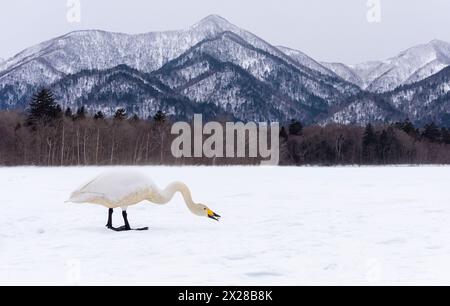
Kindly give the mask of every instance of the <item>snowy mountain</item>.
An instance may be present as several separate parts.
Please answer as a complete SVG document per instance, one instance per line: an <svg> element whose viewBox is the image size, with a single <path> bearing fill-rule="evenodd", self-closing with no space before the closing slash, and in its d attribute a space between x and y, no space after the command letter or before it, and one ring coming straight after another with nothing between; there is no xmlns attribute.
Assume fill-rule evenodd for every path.
<svg viewBox="0 0 450 306"><path fill-rule="evenodd" d="M109 69L123 64L143 72L150 72L159 68L168 61L178 56L197 43L214 34L219 33L232 26L217 17L209 17L187 30L180 31L160 32L132 35L99 31L78 31L47 41L24 51L0 65L0 88L18 83L36 85L48 85L62 78L66 75L75 73L85 70L100 70Z"/></svg>
<svg viewBox="0 0 450 306"><path fill-rule="evenodd" d="M438 72L444 68L450 65L450 44L446 42L433 39L430 43L416 46L402 52L396 56L384 61L375 61L363 63L355 65L346 66L342 64L333 64L321 63L325 66L346 80L358 85L362 88L372 92L385 92L393 90L399 86L410 84L420 81Z"/></svg>
<svg viewBox="0 0 450 306"><path fill-rule="evenodd" d="M248 120L287 120L294 117L300 118L307 122L313 122L315 117L321 113L326 113L330 105L334 104L359 91L357 87L338 79L323 76L309 70L301 70L280 58L267 53L250 45L240 37L230 32L224 32L213 39L207 40L199 44L174 61L169 63L156 73L164 83L190 99L199 103L210 102L230 112L236 117Z"/></svg>
<svg viewBox="0 0 450 306"><path fill-rule="evenodd" d="M349 124L350 123L357 123L382 122L409 119L414 123L422 125L431 122L446 126L450 126L450 66L435 74L419 82L413 84L403 85L392 91L383 94L367 93L360 94L352 98L347 105L336 111L334 114L322 121L322 123L328 123L332 122Z"/></svg>
<svg viewBox="0 0 450 306"><path fill-rule="evenodd" d="M171 61L186 54L197 52L210 56L216 61L229 64L247 74L244 78L252 78L261 85L269 88L270 96L279 96L296 106L292 112L287 108L277 115L261 112L261 107L255 108L255 113L242 114L237 110L232 113L242 119L257 118L263 120L298 116L311 123L317 113L325 113L330 105L337 103L360 91L357 87L343 80L307 56L300 56L299 51L292 57L254 35L231 24L221 17L213 15L208 17L186 30L132 35L99 31L86 31L74 32L29 48L1 65L0 74L0 97L3 108L24 108L34 91L41 86L57 86L62 103L69 105L76 105L86 100L93 85L80 81L78 89L68 85L67 80L89 71L97 78L103 78L101 71L111 69L123 65L142 73L152 73ZM198 87L195 98L192 92L179 92L186 97L201 103L213 103L221 109L227 109L222 98L233 96L232 92L224 93L220 99L209 101L199 98L208 88ZM139 97L135 94L134 102L147 104L139 107L142 116L148 115L149 105L159 105L145 95ZM130 89L129 84L124 85L116 84L115 88L108 86L114 95L129 97L116 91L122 88ZM88 100L98 107L105 107L104 98ZM253 101L262 94L253 90L255 95L237 103ZM309 114L298 114L300 107L313 108ZM284 104L278 103L268 108L282 109ZM239 82L236 86L236 92L245 90ZM269 104L276 101L272 99L264 99L265 103ZM66 94L60 84L67 84ZM125 77L120 79L126 83Z"/></svg>
<svg viewBox="0 0 450 306"><path fill-rule="evenodd" d="M397 56L387 60L370 72L370 79L373 79L368 88L368 90L375 92L385 92L394 89L399 86L419 81L438 72L450 64L450 44L442 41L435 40L427 44L414 47L402 52Z"/></svg>
<svg viewBox="0 0 450 306"><path fill-rule="evenodd" d="M350 67L344 64L340 63L330 63L322 62L321 65L325 67L329 70L333 71L334 74L339 76L345 80L358 86L361 88L366 88L365 83L361 76L353 69Z"/></svg>
<svg viewBox="0 0 450 306"><path fill-rule="evenodd" d="M253 46L274 55L281 57L295 65L298 64L276 48L254 35L233 25L219 16L211 15L186 30L161 32L153 32L144 34L132 35L99 31L78 31L47 41L23 51L0 65L0 89L8 84L23 83L34 85L48 85L68 74L72 74L84 70L100 70L112 68L123 64L143 72L151 72L161 67L169 61L179 56L197 43L227 31L237 34Z"/></svg>
<svg viewBox="0 0 450 306"><path fill-rule="evenodd" d="M333 77L327 77L303 67L304 71L278 57L256 48L234 33L224 32L211 39L204 40L177 58L169 62L155 72L145 73L124 65L105 70L84 70L76 74L67 76L53 84L51 88L64 108L68 107L75 108L85 105L90 112L100 109L107 114L113 113L116 108L123 107L131 113L136 113L143 117L147 117L160 109L177 118L192 116L194 110L204 113L208 117L221 114L244 120L254 120L258 121L300 119L308 124L314 122L317 116L326 114L331 105L337 105L360 90L355 86Z"/></svg>
<svg viewBox="0 0 450 306"><path fill-rule="evenodd" d="M386 94L387 98L394 107L399 110L414 122L422 123L422 124L433 121L439 124L450 126L450 66L435 74L417 83L402 86L391 92Z"/></svg>
<svg viewBox="0 0 450 306"><path fill-rule="evenodd" d="M362 81L362 88L366 90L368 90L368 88L373 81L379 76L372 73L374 71L384 63L380 61L369 61L367 62L362 63L355 65L350 65L346 66L351 69L359 76Z"/></svg>
<svg viewBox="0 0 450 306"><path fill-rule="evenodd" d="M276 47L253 34L232 24L218 15L211 15L185 30L149 33L133 35L92 30L73 32L27 49L10 59L0 63L0 109L24 109L35 92L42 87L51 87L62 106L75 108L85 105L90 112L101 110L111 115L117 107L122 107L145 118L160 109L177 118L188 118L195 112L202 112L207 117L224 116L247 120L286 120L297 118L307 124L320 122L363 123L378 121L389 121L408 116L419 123L434 117L440 122L445 122L449 99L446 67L450 65L450 44L440 41L435 41L409 49L390 59L349 66L338 63L320 63L302 52L285 47Z"/></svg>
<svg viewBox="0 0 450 306"><path fill-rule="evenodd" d="M363 94L353 97L348 103L337 110L327 118L324 119L319 123L324 124L332 123L347 124L357 124L364 125L368 123L377 123L392 122L406 117L386 100L376 94L368 93Z"/></svg>
<svg viewBox="0 0 450 306"><path fill-rule="evenodd" d="M338 77L338 74L337 74L330 69L320 63L319 63L304 53L298 50L295 50L287 47L279 46L278 45L278 49L279 49L287 55L296 61L300 64L311 69L319 72L325 75L336 77Z"/></svg>
<svg viewBox="0 0 450 306"><path fill-rule="evenodd" d="M139 114L141 117L146 118L154 114L159 110L162 110L169 115L175 118L182 118L191 117L196 113L203 113L206 118L213 118L221 113L212 105L198 105L178 94L163 84L156 78L149 74L141 72L125 65L121 65L114 68L103 70L84 70L80 72L66 77L52 85L51 89L64 109L68 107L74 110L84 105L89 112L93 113L100 110L105 114L109 116L113 115L117 108L125 108L129 114Z"/></svg>

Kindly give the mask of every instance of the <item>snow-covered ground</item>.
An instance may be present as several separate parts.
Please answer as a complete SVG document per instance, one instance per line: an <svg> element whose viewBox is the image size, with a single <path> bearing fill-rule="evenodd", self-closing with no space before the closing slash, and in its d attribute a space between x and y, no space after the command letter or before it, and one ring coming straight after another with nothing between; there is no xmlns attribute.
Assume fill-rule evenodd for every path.
<svg viewBox="0 0 450 306"><path fill-rule="evenodd" d="M332 284L450 284L450 167L310 168L207 168L145 167L139 169L148 174L161 187L174 180L184 180L190 187L196 201L205 203L223 217L220 223L188 213L179 194L168 206L157 206L143 203L128 210L131 226L150 226L147 232L113 232L105 229L107 211L104 207L64 203L71 191L87 180L102 172L106 168L0 168L0 284L139 284L162 285L289 285ZM115 225L122 225L121 213L117 211L114 216Z"/></svg>

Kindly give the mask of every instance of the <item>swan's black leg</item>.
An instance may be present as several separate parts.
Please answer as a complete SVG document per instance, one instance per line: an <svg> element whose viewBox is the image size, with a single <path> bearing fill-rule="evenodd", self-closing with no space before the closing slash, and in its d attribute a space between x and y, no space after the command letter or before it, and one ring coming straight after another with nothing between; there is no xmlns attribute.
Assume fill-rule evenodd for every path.
<svg viewBox="0 0 450 306"><path fill-rule="evenodd" d="M123 231L130 231L132 230L130 226L129 223L127 216L127 212L124 210L123 209L122 214L124 221L125 225L118 228L114 228L112 225L112 219L113 209L110 209L109 211L108 224L106 225L107 227L108 228L114 231L120 232ZM144 231L148 230L148 227L143 227L145 228L133 229L133 230L140 231Z"/></svg>
<svg viewBox="0 0 450 306"><path fill-rule="evenodd" d="M113 229L112 222L113 209L111 208L110 207L108 214L108 221L106 227L110 229Z"/></svg>
<svg viewBox="0 0 450 306"><path fill-rule="evenodd" d="M124 230L131 230L131 228L129 224L127 216L127 212L124 210L123 209L122 214L124 220L125 226L124 225Z"/></svg>

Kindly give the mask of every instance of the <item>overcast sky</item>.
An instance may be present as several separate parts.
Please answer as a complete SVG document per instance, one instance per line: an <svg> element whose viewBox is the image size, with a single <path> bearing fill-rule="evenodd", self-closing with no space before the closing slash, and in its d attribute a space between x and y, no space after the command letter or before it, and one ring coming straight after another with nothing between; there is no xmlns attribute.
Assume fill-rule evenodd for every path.
<svg viewBox="0 0 450 306"><path fill-rule="evenodd" d="M152 31L181 29L188 27L209 14L218 14L236 25L246 29L276 45L282 45L301 50L320 61L337 61L349 64L370 60L388 58L409 47L435 39L450 41L450 0L378 0L381 4L381 23L371 23L367 22L367 0L279 0L275 1L263 0L114 0L81 0L81 23L67 23L67 0L4 0L0 5L0 57L7 58L39 42L79 29L98 29L129 33L139 33Z"/></svg>

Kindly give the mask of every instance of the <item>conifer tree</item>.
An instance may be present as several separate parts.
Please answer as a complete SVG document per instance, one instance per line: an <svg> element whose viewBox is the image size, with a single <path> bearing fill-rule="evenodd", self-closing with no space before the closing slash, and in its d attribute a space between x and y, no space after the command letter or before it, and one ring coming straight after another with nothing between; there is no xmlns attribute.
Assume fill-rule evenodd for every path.
<svg viewBox="0 0 450 306"><path fill-rule="evenodd" d="M372 125L369 123L366 127L363 135L362 142L362 156L363 162L368 163L372 163L374 162L374 158L377 142L377 136L374 130Z"/></svg>
<svg viewBox="0 0 450 306"><path fill-rule="evenodd" d="M33 96L29 106L29 110L27 120L27 124L32 126L39 123L46 125L52 122L60 117L62 113L62 109L56 102L52 92L49 90L44 88L37 93Z"/></svg>
<svg viewBox="0 0 450 306"><path fill-rule="evenodd" d="M114 120L119 120L119 121L127 119L126 118L126 110L124 108L121 108L117 109L114 116Z"/></svg>
<svg viewBox="0 0 450 306"><path fill-rule="evenodd" d="M155 114L154 119L155 121L160 123L164 123L166 120L166 116L164 112L160 110Z"/></svg>
<svg viewBox="0 0 450 306"><path fill-rule="evenodd" d="M86 111L85 106L82 106L77 110L76 115L76 119L79 120L84 120L86 117Z"/></svg>
<svg viewBox="0 0 450 306"><path fill-rule="evenodd" d="M446 128L442 127L444 128L441 128L441 139L442 143L446 144L450 144L450 130Z"/></svg>
<svg viewBox="0 0 450 306"><path fill-rule="evenodd" d="M130 119L130 121L134 122L138 122L140 118L139 117L137 114L134 114Z"/></svg>
<svg viewBox="0 0 450 306"><path fill-rule="evenodd" d="M103 120L105 117L102 111L98 111L94 116L94 119L97 120Z"/></svg>
<svg viewBox="0 0 450 306"><path fill-rule="evenodd" d="M294 135L298 136L302 134L303 128L303 126L299 121L295 120L291 120L291 122L289 126L289 133L290 135Z"/></svg>
<svg viewBox="0 0 450 306"><path fill-rule="evenodd" d="M435 123L431 123L426 125L425 124L424 130L422 134L423 137L431 142L439 142L441 137L441 133L439 129Z"/></svg>
<svg viewBox="0 0 450 306"><path fill-rule="evenodd" d="M398 127L406 133L412 136L416 136L416 129L413 124L409 119L407 119L403 122L399 124L401 125Z"/></svg>
<svg viewBox="0 0 450 306"><path fill-rule="evenodd" d="M288 135L284 126L281 129L279 134L280 138L280 139L284 139L286 142L288 139Z"/></svg>
<svg viewBox="0 0 450 306"><path fill-rule="evenodd" d="M65 117L69 118L73 118L73 114L71 109L72 108L68 107L65 112Z"/></svg>

